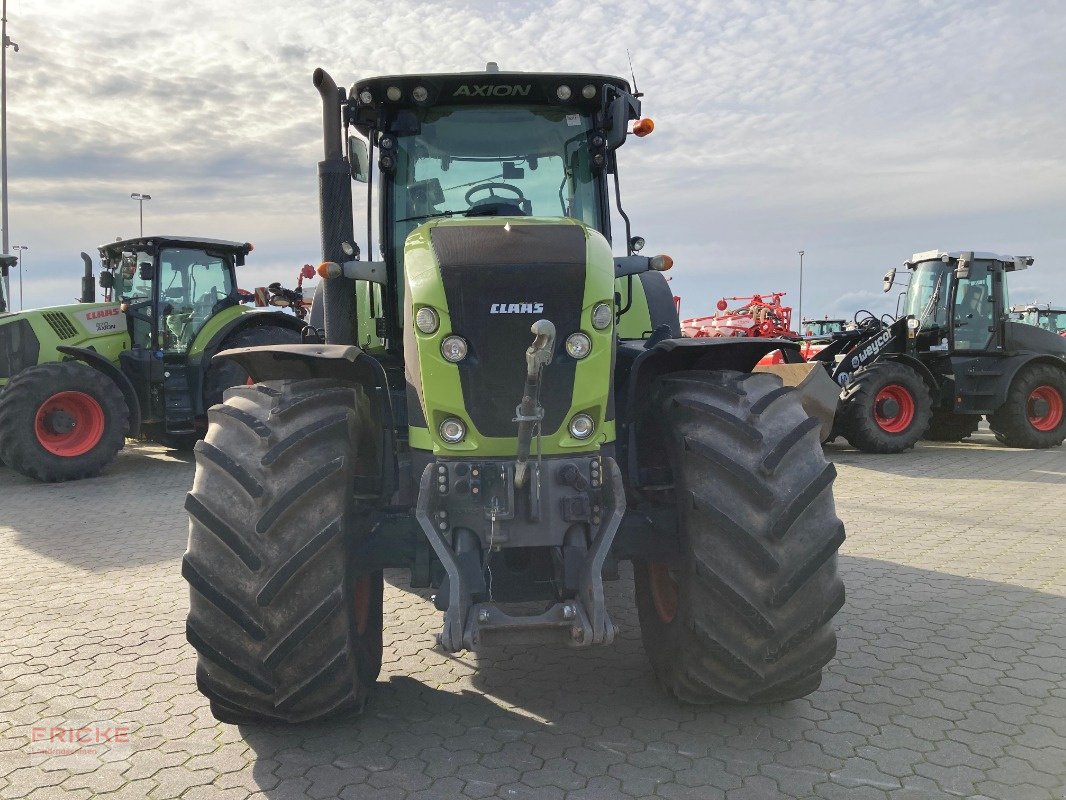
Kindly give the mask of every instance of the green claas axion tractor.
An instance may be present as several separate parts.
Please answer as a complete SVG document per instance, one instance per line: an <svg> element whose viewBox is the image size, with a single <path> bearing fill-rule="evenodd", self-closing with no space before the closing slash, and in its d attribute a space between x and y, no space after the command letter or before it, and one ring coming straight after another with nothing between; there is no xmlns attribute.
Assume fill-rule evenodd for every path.
<svg viewBox="0 0 1066 800"><path fill-rule="evenodd" d="M382 659L383 568L406 568L415 587L432 587L443 618L438 645L449 652L514 641L583 647L610 644L617 633L602 587L624 559L632 562L643 641L658 677L673 695L692 703L781 701L812 692L836 649L832 619L845 600L835 554L845 535L831 496L835 472L819 448L820 421L803 412L800 393L772 374L751 372L759 358L779 348L795 363L800 345L780 339L681 339L676 309L663 274L669 258L641 256L626 223L623 256L612 255L611 196L621 217L617 154L640 110L639 97L623 79L597 75L498 72L361 79L346 93L321 69L313 76L324 106L325 159L319 163L325 343L248 348L219 355L237 362L259 383L229 389L224 405L212 407L188 503L190 539L182 570L192 592L187 637L198 652L197 683L221 721L308 721L361 706L375 682ZM380 259L360 260L353 224L352 179L365 182L380 215Z"/></svg>
<svg viewBox="0 0 1066 800"><path fill-rule="evenodd" d="M103 302L96 302L91 257L84 253L85 270L80 304L13 313L0 302L0 460L23 474L47 482L96 476L114 457L127 436L140 436L176 447L190 447L206 426L205 408L221 401L224 390L248 377L235 362L211 363L211 356L225 348L299 341L303 322L279 312L256 312L242 306L234 271L252 247L246 243L184 237L144 237L101 246Z"/></svg>

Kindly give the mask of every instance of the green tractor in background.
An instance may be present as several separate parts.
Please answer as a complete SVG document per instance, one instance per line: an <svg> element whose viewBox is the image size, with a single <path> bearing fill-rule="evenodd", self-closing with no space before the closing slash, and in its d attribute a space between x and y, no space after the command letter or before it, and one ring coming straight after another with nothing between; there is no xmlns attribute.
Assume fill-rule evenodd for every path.
<svg viewBox="0 0 1066 800"><path fill-rule="evenodd" d="M676 307L664 275L670 258L641 256L620 203L616 154L640 113L639 97L624 79L600 75L508 73L488 72L361 79L346 93L321 69L313 77L323 102L325 159L319 163L325 343L234 349L214 359L239 363L258 383L234 388L210 411L207 437L196 445L196 474L187 502L191 536L182 569L191 591L187 637L198 653L197 682L220 721L302 722L361 707L375 682L383 655L383 568L407 568L414 587L436 587L434 600L444 617L437 644L449 653L507 641L583 647L611 644L617 632L602 588L624 559L632 562L644 645L661 682L675 697L694 703L782 701L812 692L836 649L832 619L845 600L835 553L845 537L831 494L835 473L819 447L821 422L802 410L800 392L753 366L775 349L798 363L799 343L778 339L682 339ZM360 260L353 224L352 179L367 183L368 255L375 185L381 235L380 260ZM626 228L622 256L612 255L611 195ZM644 119L633 127L638 136L652 128Z"/></svg>
<svg viewBox="0 0 1066 800"><path fill-rule="evenodd" d="M221 402L224 390L248 378L236 362L211 363L211 357L224 348L299 342L303 322L281 312L258 312L242 306L248 296L237 289L235 267L243 264L251 244L195 238L155 236L112 242L101 247L103 303L96 302L91 256L81 253L85 266L80 303L10 314L7 302L0 303L0 460L20 473L44 481L61 481L95 476L113 459L127 437L142 437L178 448L190 448L206 427L206 408Z"/></svg>

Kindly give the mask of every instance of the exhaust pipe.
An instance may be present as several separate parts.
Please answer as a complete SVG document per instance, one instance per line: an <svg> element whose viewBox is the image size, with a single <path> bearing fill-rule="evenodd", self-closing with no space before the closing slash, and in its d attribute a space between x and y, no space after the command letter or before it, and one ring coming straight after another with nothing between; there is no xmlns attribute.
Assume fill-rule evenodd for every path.
<svg viewBox="0 0 1066 800"><path fill-rule="evenodd" d="M347 259L341 245L346 242L354 243L351 179L350 167L343 154L342 124L341 119L344 93L327 72L320 68L314 71L313 82L322 97L324 160L319 163L320 224L322 261L343 264ZM355 280L342 275L324 281L323 300L325 340L327 344L357 345L356 294Z"/></svg>
<svg viewBox="0 0 1066 800"><path fill-rule="evenodd" d="M84 263L84 274L82 278L82 286L80 302L85 303L92 303L96 302L96 295L92 259L87 253L81 251L80 255Z"/></svg>

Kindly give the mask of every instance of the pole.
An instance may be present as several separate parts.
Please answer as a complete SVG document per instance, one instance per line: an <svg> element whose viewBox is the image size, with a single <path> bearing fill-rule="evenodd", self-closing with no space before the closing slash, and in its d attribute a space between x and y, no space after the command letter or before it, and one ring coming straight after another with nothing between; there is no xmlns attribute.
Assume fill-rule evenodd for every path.
<svg viewBox="0 0 1066 800"><path fill-rule="evenodd" d="M799 271L799 280L798 313L798 323L797 332L803 335L802 325L803 326L802 302L803 298L803 259L805 252L804 250L799 250L798 254L800 258Z"/></svg>
<svg viewBox="0 0 1066 800"><path fill-rule="evenodd" d="M7 102L6 55L9 45L18 53L18 45L9 39L6 32L7 20L7 0L3 0L0 18L0 74L0 228L2 228L2 252L6 255L9 251L8 196L7 139ZM10 279L8 276L7 283L8 295L10 288ZM21 266L20 268L20 286L21 284Z"/></svg>
<svg viewBox="0 0 1066 800"><path fill-rule="evenodd" d="M146 200L152 200L151 195L134 192L129 196L133 199L137 200L139 204L139 223L140 237L143 238L143 202Z"/></svg>
<svg viewBox="0 0 1066 800"><path fill-rule="evenodd" d="M0 55L0 180L2 195L2 210L0 222L2 226L2 242L4 255L9 252L8 207L7 133L7 112L6 52L9 43L6 31L7 19L6 15L7 5L7 0L3 0L2 19L0 23L0 37L2 37L2 55Z"/></svg>

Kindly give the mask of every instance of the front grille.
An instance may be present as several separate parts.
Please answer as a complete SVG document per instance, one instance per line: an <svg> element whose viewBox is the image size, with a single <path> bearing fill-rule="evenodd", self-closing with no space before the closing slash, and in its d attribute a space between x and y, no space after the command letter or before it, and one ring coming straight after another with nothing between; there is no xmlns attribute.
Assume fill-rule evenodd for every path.
<svg viewBox="0 0 1066 800"><path fill-rule="evenodd" d="M77 331L67 316L61 312L46 312L42 315L60 339L68 339L73 338L77 335Z"/></svg>
<svg viewBox="0 0 1066 800"><path fill-rule="evenodd" d="M525 351L532 342L531 323L545 317L557 326L557 349L552 363L544 369L541 401L546 413L542 428L547 435L560 428L571 403L576 363L561 346L567 334L580 329L585 273L586 244L584 230L574 224L514 225L508 230L501 226L443 226L432 229L431 240L440 268L453 330L468 339L471 354L458 367L464 402L473 424L484 436L513 437L518 433L513 413L521 398L525 380Z"/></svg>

